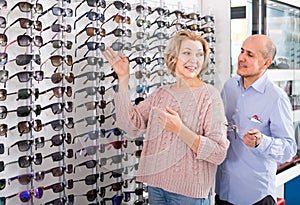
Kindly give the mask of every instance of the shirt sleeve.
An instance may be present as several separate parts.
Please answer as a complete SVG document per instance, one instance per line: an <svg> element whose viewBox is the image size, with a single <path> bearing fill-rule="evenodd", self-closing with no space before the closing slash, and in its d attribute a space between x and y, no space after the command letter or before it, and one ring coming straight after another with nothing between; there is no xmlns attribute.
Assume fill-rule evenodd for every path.
<svg viewBox="0 0 300 205"><path fill-rule="evenodd" d="M116 112L116 122L118 127L127 132L127 134L131 135L132 137L140 135L144 133L145 133L147 126L149 115L149 113L151 109L151 101L152 97L150 97L151 95L141 102L136 106L133 106L133 105L130 99L130 95L129 91L127 92L119 92L114 95L115 108Z"/></svg>
<svg viewBox="0 0 300 205"><path fill-rule="evenodd" d="M201 159L217 165L221 164L224 160L226 156L227 150L229 146L229 140L227 139L226 128L225 124L226 120L223 103L220 96L219 92L217 90L213 90L209 105L208 104L207 110L205 114L203 126L204 132L203 136L200 135L200 144L198 148L197 157L199 159Z"/></svg>
<svg viewBox="0 0 300 205"><path fill-rule="evenodd" d="M292 110L290 102L287 96L282 96L274 103L273 110L270 117L270 128L271 136L264 135L262 132L263 137L261 142L257 148L260 151L268 157L273 159L278 162L284 162L289 161L295 156L297 151L297 147L296 142L294 136L294 131L292 114Z"/></svg>

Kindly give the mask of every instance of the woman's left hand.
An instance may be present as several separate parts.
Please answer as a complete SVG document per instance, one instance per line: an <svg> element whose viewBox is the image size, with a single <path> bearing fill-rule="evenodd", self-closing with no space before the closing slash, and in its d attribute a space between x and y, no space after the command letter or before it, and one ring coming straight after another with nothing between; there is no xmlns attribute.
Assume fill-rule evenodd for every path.
<svg viewBox="0 0 300 205"><path fill-rule="evenodd" d="M158 119L159 125L160 125L167 131L173 132L174 134L178 134L180 131L182 125L182 121L180 118L178 113L167 106L166 108L166 112L158 108L154 108L158 115Z"/></svg>

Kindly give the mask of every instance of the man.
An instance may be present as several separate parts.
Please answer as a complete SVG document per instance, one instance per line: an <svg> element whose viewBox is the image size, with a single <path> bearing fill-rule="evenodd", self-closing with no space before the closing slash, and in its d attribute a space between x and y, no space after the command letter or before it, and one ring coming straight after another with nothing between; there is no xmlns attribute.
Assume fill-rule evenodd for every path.
<svg viewBox="0 0 300 205"><path fill-rule="evenodd" d="M271 64L276 52L276 47L270 38L264 35L252 35L245 40L242 46L241 51L238 57L238 77L230 79L226 82L222 91L222 97L228 124L228 137L230 141L230 146L225 160L218 168L216 182L216 205L225 205L229 204L240 205L274 205L276 202L276 189L275 182L277 166L277 162L283 162L291 160L296 153L297 148L294 137L294 133L291 104L285 92L268 79L266 71Z"/></svg>

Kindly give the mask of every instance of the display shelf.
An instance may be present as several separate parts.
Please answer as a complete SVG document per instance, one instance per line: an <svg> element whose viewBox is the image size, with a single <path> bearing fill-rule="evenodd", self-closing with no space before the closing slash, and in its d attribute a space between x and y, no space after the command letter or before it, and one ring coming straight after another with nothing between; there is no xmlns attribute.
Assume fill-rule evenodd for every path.
<svg viewBox="0 0 300 205"><path fill-rule="evenodd" d="M298 164L294 166L278 174L277 173L276 180L276 187L278 187L291 180L295 178L300 175L300 164Z"/></svg>
<svg viewBox="0 0 300 205"><path fill-rule="evenodd" d="M273 81L289 81L300 80L300 69L269 69L267 71L269 78Z"/></svg>

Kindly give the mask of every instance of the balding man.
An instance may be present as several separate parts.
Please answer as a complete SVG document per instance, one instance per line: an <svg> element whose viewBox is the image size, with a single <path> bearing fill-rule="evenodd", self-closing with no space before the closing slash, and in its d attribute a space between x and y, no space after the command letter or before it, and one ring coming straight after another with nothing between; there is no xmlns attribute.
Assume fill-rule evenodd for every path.
<svg viewBox="0 0 300 205"><path fill-rule="evenodd" d="M296 153L297 147L294 137L294 133L291 104L287 95L284 91L269 80L266 71L271 64L276 53L276 48L272 40L265 35L253 35L244 40L238 59L238 68L237 72L238 76L230 79L226 82L222 91L222 97L228 123L228 137L230 141L230 146L225 160L218 168L216 182L216 205L272 205L276 204L276 189L275 182L277 166L277 162L285 162L291 160Z"/></svg>

